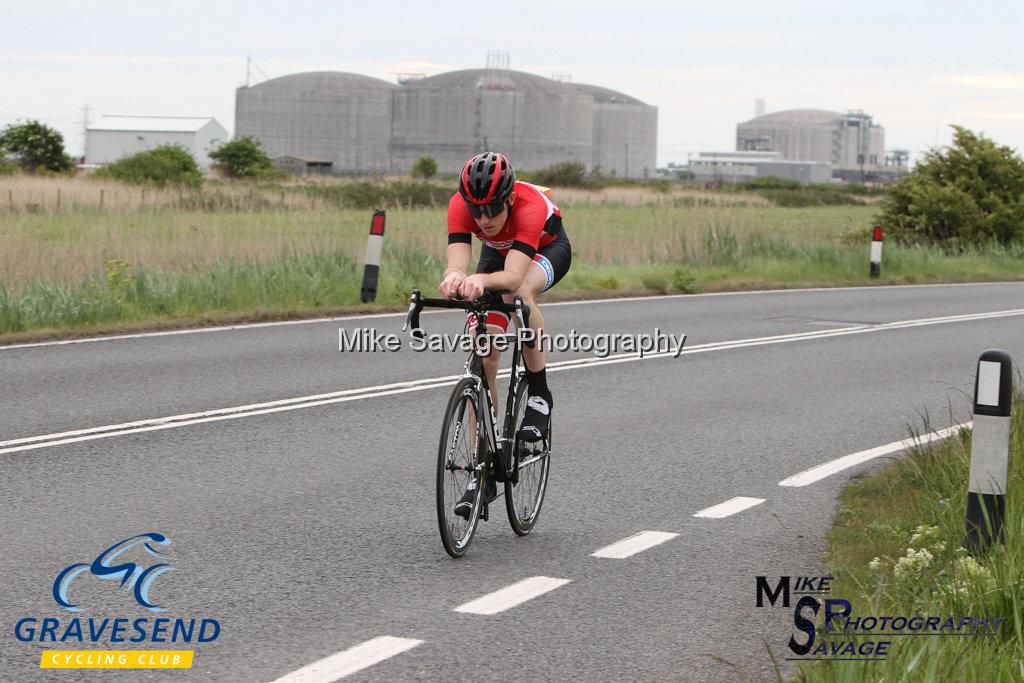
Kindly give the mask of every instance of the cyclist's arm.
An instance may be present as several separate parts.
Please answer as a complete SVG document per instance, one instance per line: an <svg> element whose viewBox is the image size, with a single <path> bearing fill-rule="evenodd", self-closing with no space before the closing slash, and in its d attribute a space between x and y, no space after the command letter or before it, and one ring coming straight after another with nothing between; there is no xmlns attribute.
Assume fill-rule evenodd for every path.
<svg viewBox="0 0 1024 683"><path fill-rule="evenodd" d="M525 278L530 263L533 258L520 251L512 248L505 257L504 270L496 271L485 276L485 288L493 290L505 290L513 292L519 288Z"/></svg>
<svg viewBox="0 0 1024 683"><path fill-rule="evenodd" d="M472 255L471 245L464 243L452 243L447 246L447 267L443 274L443 278L454 272L460 273L465 276L471 263Z"/></svg>

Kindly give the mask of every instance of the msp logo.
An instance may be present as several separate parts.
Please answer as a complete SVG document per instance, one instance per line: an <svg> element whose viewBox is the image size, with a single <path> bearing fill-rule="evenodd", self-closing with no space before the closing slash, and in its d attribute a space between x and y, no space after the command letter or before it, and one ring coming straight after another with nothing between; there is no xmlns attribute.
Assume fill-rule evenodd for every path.
<svg viewBox="0 0 1024 683"><path fill-rule="evenodd" d="M795 579L793 594L800 596L793 608L794 629L801 632L802 643L794 632L787 645L795 656L785 658L792 661L878 661L886 659L896 638L914 636L996 636L1005 618L1001 616L980 616L908 614L854 616L852 603L847 599L826 597L832 593L832 576L780 577L773 591L766 576L756 576L756 607L764 607L765 598L774 607L781 596L782 607L791 608L791 581ZM816 618L823 607L823 626Z"/></svg>
<svg viewBox="0 0 1024 683"><path fill-rule="evenodd" d="M174 570L173 566L165 562L159 562L145 568L133 562L124 562L114 564L122 554L134 547L141 545L147 554L160 557L164 554L153 545L170 546L172 540L161 534L152 532L137 535L116 543L99 554L91 564L81 563L71 564L59 573L53 585L53 598L60 605L70 611L81 611L81 608L69 601L67 593L72 581L79 575L87 570L93 575L102 580L120 580L119 588L127 587L132 590L135 599L138 604L152 611L160 612L165 610L150 602L148 595L151 586L157 577L163 573Z"/></svg>
<svg viewBox="0 0 1024 683"><path fill-rule="evenodd" d="M122 643L131 643L128 647L143 648L150 644L171 644L179 649L184 644L206 644L217 640L221 632L220 621L210 617L146 617L105 615L67 618L28 615L18 620L13 629L14 638L23 643L53 643L56 647L68 643L91 643L101 648L82 650L57 649L41 651L40 668L191 668L194 650L178 649L112 649ZM90 562L73 562L59 571L51 586L52 599L63 609L75 614L85 609L74 602L68 593L83 581L92 580L106 581L130 595L138 605L156 613L166 611L149 596L158 577L176 569L170 561L168 549L173 542L162 533L148 532L126 538L106 548ZM131 600L125 600L125 607L132 607Z"/></svg>

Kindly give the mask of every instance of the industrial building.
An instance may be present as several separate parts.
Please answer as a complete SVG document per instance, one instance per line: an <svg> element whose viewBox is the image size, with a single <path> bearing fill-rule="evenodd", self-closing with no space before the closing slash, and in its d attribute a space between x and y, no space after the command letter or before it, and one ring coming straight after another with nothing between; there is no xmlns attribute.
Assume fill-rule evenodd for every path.
<svg viewBox="0 0 1024 683"><path fill-rule="evenodd" d="M610 173L629 178L646 178L653 173L655 155L657 122L657 108L646 104L628 95L598 86L582 84L572 84L578 91L593 98L594 111L591 166L606 174Z"/></svg>
<svg viewBox="0 0 1024 683"><path fill-rule="evenodd" d="M471 155L489 149L505 153L519 169L534 170L567 160L582 162L589 168L632 178L653 176L655 168L657 109L630 96L600 87L568 83L505 68L461 70L423 78L403 79L401 86L360 75L337 72L317 72L291 75L240 88L236 92L236 137L251 136L260 141L271 157L293 157L331 162L333 172L350 173L376 172L403 173L422 155L434 157L441 173L456 173Z"/></svg>
<svg viewBox="0 0 1024 683"><path fill-rule="evenodd" d="M258 140L271 158L290 157L331 163L334 170L357 170L371 172L386 172L390 170L389 155L391 111L391 92L399 87L379 79L346 72L309 72L275 78L252 86L239 88L236 93L236 138L250 136Z"/></svg>
<svg viewBox="0 0 1024 683"><path fill-rule="evenodd" d="M703 152L690 160L689 169L694 174L694 179L701 182L732 183L739 183L757 178L774 177L798 181L803 184L832 182L833 166L830 162L810 161L793 161L784 159L780 152L746 151L735 152Z"/></svg>
<svg viewBox="0 0 1024 683"><path fill-rule="evenodd" d="M164 145L179 145L190 152L200 168L209 168L213 162L208 155L219 146L229 141L228 131L212 117L120 116L104 116L97 122L86 126L85 164L100 165L112 162L129 155Z"/></svg>
<svg viewBox="0 0 1024 683"><path fill-rule="evenodd" d="M737 152L778 152L784 160L793 161L831 163L834 177L851 180L874 180L905 172L905 168L893 165L885 150L884 128L875 122L871 116L857 109L844 113L814 109L796 109L765 114L737 125L736 148Z"/></svg>
<svg viewBox="0 0 1024 683"><path fill-rule="evenodd" d="M471 155L488 149L503 152L521 169L536 169L567 159L591 164L593 139L593 100L569 85L524 72L474 69L451 72L413 81L394 92L391 136L392 171L406 170L419 156L428 155L436 159L441 172L456 173Z"/></svg>

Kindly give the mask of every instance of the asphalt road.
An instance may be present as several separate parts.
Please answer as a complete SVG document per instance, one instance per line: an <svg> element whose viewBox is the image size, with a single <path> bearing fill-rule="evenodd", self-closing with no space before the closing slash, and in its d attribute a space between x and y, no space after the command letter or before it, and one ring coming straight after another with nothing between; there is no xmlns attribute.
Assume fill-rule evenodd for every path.
<svg viewBox="0 0 1024 683"><path fill-rule="evenodd" d="M269 681L384 635L423 642L354 674L352 680L452 679L553 680L772 680L774 656L784 668L793 610L754 607L756 575L816 575L838 492L847 478L885 464L883 458L800 488L778 486L783 478L840 456L902 439L927 416L936 428L968 419L975 362L982 351L996 346L1024 359L1024 284L991 284L688 296L544 306L548 328L553 332L687 333L683 356L577 366L557 364L593 354L552 353L549 382L555 395L556 446L548 495L536 532L517 539L500 513L483 525L468 555L458 562L446 556L437 537L432 488L437 432L450 385L380 386L460 374L461 353L343 353L338 350L338 327L398 332L401 315L0 349L0 679L161 679ZM40 671L42 649L120 649L139 645L19 642L14 624L27 617L69 619L217 618L222 630L215 642L194 645L194 667L186 671ZM57 573L73 562L89 562L114 542L150 530L170 537L173 570L154 582L151 596L168 610L157 615L136 605L129 592L84 573L71 592L84 610L72 613L56 604L50 592ZM455 611L461 604L538 575L569 581L549 592L490 616ZM596 550L646 530L679 535L625 559L592 557ZM722 519L694 517L694 513L741 495L765 501ZM458 332L462 322L456 314L436 313L422 318L428 331ZM948 319L1011 310L1004 316ZM153 420L200 413L163 425Z"/></svg>

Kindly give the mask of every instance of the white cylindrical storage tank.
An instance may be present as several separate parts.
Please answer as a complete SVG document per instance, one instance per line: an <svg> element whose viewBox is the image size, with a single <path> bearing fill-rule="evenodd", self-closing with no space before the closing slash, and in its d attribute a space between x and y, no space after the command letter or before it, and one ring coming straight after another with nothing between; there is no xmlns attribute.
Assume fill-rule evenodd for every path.
<svg viewBox="0 0 1024 683"><path fill-rule="evenodd" d="M392 170L402 173L420 156L432 156L443 173L457 173L469 156L489 149L506 154L518 170L538 169L561 161L572 160L590 164L592 153L593 121L593 99L566 84L523 72L473 69L447 73L414 81L394 91L391 146Z"/></svg>
<svg viewBox="0 0 1024 683"><path fill-rule="evenodd" d="M813 109L797 109L770 113L737 125L737 151L776 151L781 153L784 159L789 160L830 162L834 164L841 163L842 147L837 135L843 113Z"/></svg>
<svg viewBox="0 0 1024 683"><path fill-rule="evenodd" d="M594 102L593 150L590 166L605 174L614 174L620 177L635 178L652 178L656 167L657 122L657 108L623 93L598 86L583 84L572 84L578 91L592 97Z"/></svg>
<svg viewBox="0 0 1024 683"><path fill-rule="evenodd" d="M397 86L376 78L345 72L307 72L280 77L251 86L238 88L236 95L236 138L250 136L259 140L271 158L288 157L331 161L335 172L387 172L389 165L388 148L390 137L391 93Z"/></svg>

